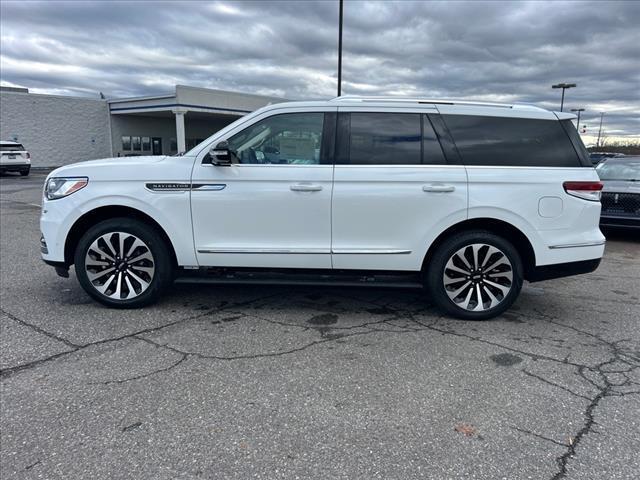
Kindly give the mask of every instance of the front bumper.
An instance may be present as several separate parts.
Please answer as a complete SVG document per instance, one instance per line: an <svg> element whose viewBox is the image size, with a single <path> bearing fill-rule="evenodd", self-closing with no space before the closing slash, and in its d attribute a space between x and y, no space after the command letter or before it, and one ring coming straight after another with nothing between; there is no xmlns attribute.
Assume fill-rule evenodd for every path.
<svg viewBox="0 0 640 480"><path fill-rule="evenodd" d="M612 227L623 228L640 229L640 216L630 216L602 215L600 221L600 227Z"/></svg>
<svg viewBox="0 0 640 480"><path fill-rule="evenodd" d="M55 270L58 276L65 278L69 278L69 266L62 262L48 261L50 260L43 259L44 263L50 266L54 267Z"/></svg>

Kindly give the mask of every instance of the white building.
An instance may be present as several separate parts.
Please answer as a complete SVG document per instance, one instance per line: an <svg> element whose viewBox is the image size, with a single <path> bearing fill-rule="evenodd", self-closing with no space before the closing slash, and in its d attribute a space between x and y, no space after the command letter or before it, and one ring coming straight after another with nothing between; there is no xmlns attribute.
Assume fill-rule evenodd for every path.
<svg viewBox="0 0 640 480"><path fill-rule="evenodd" d="M95 99L80 97L34 94L25 89L0 87L0 139L19 141L31 153L33 165L52 167L84 160L117 156L173 154L186 151L218 130L240 117L265 105L285 101L279 98L176 85L175 92L166 95L117 99Z"/></svg>

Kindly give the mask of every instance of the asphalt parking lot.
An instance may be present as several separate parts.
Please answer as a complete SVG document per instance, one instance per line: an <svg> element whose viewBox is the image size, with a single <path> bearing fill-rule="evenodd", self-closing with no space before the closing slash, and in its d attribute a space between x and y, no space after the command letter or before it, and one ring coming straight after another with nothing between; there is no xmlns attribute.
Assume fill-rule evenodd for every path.
<svg viewBox="0 0 640 480"><path fill-rule="evenodd" d="M638 478L640 457L640 240L618 232L608 242L603 265L593 274L528 285L511 311L490 322L467 322L442 318L419 292L336 288L180 285L157 306L135 311L110 310L93 303L74 280L60 278L40 260L38 219L43 175L0 177L0 315L1 421L0 476L3 480L30 478L135 478L152 479L239 478L358 478L607 479Z"/></svg>

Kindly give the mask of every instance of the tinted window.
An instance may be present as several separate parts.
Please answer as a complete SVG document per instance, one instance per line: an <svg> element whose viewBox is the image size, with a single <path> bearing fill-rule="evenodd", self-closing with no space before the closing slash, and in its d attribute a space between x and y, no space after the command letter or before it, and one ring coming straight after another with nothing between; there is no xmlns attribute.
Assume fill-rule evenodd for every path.
<svg viewBox="0 0 640 480"><path fill-rule="evenodd" d="M422 163L427 164L442 165L447 163L445 160L442 149L428 115L423 115L423 158Z"/></svg>
<svg viewBox="0 0 640 480"><path fill-rule="evenodd" d="M351 113L350 130L349 155L351 164L402 165L421 164L421 123L420 114L372 113Z"/></svg>
<svg viewBox="0 0 640 480"><path fill-rule="evenodd" d="M559 122L563 127L570 139L576 152L578 152L579 157L582 162L583 166L587 166L591 167L592 163L590 159L589 154L576 128L571 120L564 120Z"/></svg>
<svg viewBox="0 0 640 480"><path fill-rule="evenodd" d="M320 155L324 117L324 113L292 113L272 116L256 123L235 135L228 140L230 149L233 153L237 162L245 164L299 164L304 165L320 163Z"/></svg>
<svg viewBox="0 0 640 480"><path fill-rule="evenodd" d="M4 145L0 146L0 151L24 151L24 147L20 144L16 144L14 145Z"/></svg>
<svg viewBox="0 0 640 480"><path fill-rule="evenodd" d="M468 165L523 166L552 166L575 167L580 166L580 161L570 140L559 121L460 115L442 115L449 129L464 163Z"/></svg>

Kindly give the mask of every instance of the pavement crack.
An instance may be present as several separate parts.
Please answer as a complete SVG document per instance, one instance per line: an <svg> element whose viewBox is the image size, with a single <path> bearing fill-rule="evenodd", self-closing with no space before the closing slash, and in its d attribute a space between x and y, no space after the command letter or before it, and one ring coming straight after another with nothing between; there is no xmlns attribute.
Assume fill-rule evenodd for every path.
<svg viewBox="0 0 640 480"><path fill-rule="evenodd" d="M150 377L158 374L165 373L172 370L177 367L181 364L188 358L188 354L182 354L180 359L175 362L169 366L152 371L147 373L134 376L122 379L105 381L104 382L90 383L91 384L99 384L103 385L118 384L122 384L128 382L142 379Z"/></svg>
<svg viewBox="0 0 640 480"><path fill-rule="evenodd" d="M563 443L534 432L528 430L513 426L509 427L519 432L533 436L542 440L544 440L552 443L562 447L567 447L567 444Z"/></svg>
<svg viewBox="0 0 640 480"><path fill-rule="evenodd" d="M579 394L564 386L546 379L543 377L533 373L523 368L521 371L526 375L536 379L551 386L558 388L578 398L585 399L583 400L591 401L591 398L584 395Z"/></svg>
<svg viewBox="0 0 640 480"><path fill-rule="evenodd" d="M47 331L16 316L8 312L2 308L0 308L0 313L4 314L10 319L22 325L50 338L63 344L72 349L77 349L82 347L62 337Z"/></svg>
<svg viewBox="0 0 640 480"><path fill-rule="evenodd" d="M585 436L590 432L594 423L594 412L600 402L608 394L606 389L597 394L591 401L584 412L585 422L578 432L573 437L573 441L566 445L567 451L562 455L556 459L559 469L559 471L553 476L551 480L558 480L564 478L567 474L567 465L569 460L575 456L577 447L583 438Z"/></svg>
<svg viewBox="0 0 640 480"><path fill-rule="evenodd" d="M0 378L7 378L19 372L32 369L46 363L78 352L90 347L117 342L141 335L155 332L173 326L197 319L223 311L229 308L249 305L257 301L266 299L278 294L271 294L266 296L242 302L237 302L233 304L226 304L219 307L214 307L200 313L183 318L155 327L151 327L120 336L100 340L83 344L77 344L60 339L64 343L69 346L70 350L63 352L41 359L10 367L0 369ZM38 327L19 320L16 320L37 331ZM3 310L1 311L12 319L18 318ZM54 335L48 332L42 331L42 333L48 336Z"/></svg>

